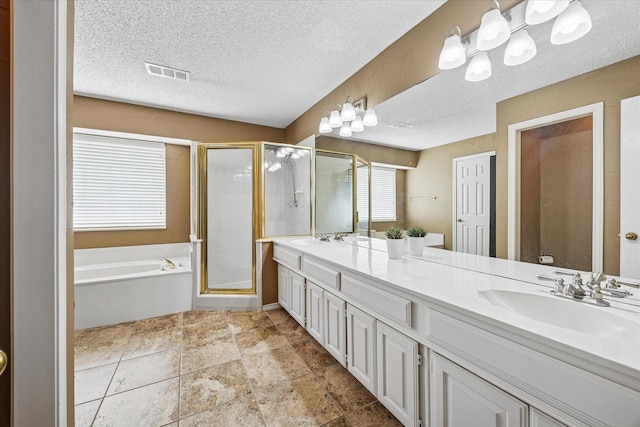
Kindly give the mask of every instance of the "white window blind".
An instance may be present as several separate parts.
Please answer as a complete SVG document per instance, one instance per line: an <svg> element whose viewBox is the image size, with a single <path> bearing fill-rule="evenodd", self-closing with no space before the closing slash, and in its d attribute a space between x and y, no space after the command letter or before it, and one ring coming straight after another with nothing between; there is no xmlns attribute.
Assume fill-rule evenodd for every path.
<svg viewBox="0 0 640 427"><path fill-rule="evenodd" d="M75 230L117 229L153 229L166 228L166 172L165 143L74 133L73 150L73 217Z"/></svg>
<svg viewBox="0 0 640 427"><path fill-rule="evenodd" d="M396 170L392 168L373 166L371 170L371 219L374 222L387 221L396 221ZM358 170L358 210L360 220L366 220L366 215L367 209L366 204L368 187L359 184L367 181L367 172L363 167Z"/></svg>
<svg viewBox="0 0 640 427"><path fill-rule="evenodd" d="M358 218L359 222L364 222L368 221L369 211L368 201L369 199L369 167L359 167L357 170L357 204Z"/></svg>

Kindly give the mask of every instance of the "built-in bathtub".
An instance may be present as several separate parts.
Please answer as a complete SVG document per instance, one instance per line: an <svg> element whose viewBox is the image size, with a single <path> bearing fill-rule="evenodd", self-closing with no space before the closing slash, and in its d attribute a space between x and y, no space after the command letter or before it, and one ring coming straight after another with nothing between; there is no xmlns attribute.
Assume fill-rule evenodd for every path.
<svg viewBox="0 0 640 427"><path fill-rule="evenodd" d="M74 286L75 296L75 329L82 329L131 321L190 310L192 305L193 273L191 266L191 244L187 243L120 247L75 250Z"/></svg>

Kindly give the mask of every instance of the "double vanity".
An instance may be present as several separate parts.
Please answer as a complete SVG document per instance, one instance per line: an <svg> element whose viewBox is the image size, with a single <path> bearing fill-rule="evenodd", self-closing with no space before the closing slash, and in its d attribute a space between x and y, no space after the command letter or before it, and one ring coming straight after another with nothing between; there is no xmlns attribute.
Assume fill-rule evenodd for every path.
<svg viewBox="0 0 640 427"><path fill-rule="evenodd" d="M640 298L636 295L623 298L604 298L611 303L609 307L581 303L551 295L555 283L535 279L540 273L554 278L555 268L428 248L421 257L388 258L385 240L353 237L350 242L335 241L325 242L310 238L274 240L274 259L278 264L278 300L280 305L406 426L640 426Z"/></svg>

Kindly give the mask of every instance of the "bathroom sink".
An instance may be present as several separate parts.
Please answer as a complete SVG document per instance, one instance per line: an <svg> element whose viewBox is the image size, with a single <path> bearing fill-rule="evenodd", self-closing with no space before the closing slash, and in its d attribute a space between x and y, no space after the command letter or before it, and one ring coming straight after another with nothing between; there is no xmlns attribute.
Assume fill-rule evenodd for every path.
<svg viewBox="0 0 640 427"><path fill-rule="evenodd" d="M640 322L612 313L612 308L597 307L582 303L548 295L502 290L487 290L478 292L480 297L497 306L511 311L534 320L550 324L559 327L595 336L622 339L636 339L640 334Z"/></svg>
<svg viewBox="0 0 640 427"><path fill-rule="evenodd" d="M309 246L313 246L320 245L327 243L316 239L308 238L310 239L296 239L291 241L291 243L299 245Z"/></svg>

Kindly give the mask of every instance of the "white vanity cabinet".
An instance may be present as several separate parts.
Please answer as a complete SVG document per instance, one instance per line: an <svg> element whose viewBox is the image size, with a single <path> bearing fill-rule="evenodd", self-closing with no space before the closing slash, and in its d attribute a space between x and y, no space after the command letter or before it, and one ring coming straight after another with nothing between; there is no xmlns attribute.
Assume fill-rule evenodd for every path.
<svg viewBox="0 0 640 427"><path fill-rule="evenodd" d="M306 326L307 332L320 343L324 343L324 289L311 281L307 281L306 306L307 319Z"/></svg>
<svg viewBox="0 0 640 427"><path fill-rule="evenodd" d="M370 315L352 305L347 304L347 368L351 374L363 384L372 394L376 395L376 353L377 349L376 344L376 319Z"/></svg>
<svg viewBox="0 0 640 427"><path fill-rule="evenodd" d="M289 311L290 289L290 270L286 267L278 263L278 302L284 310Z"/></svg>
<svg viewBox="0 0 640 427"><path fill-rule="evenodd" d="M406 426L413 427L420 425L419 416L418 393L418 343L410 338L381 322L377 320L376 325L377 352L376 357L377 370L377 396L380 402Z"/></svg>
<svg viewBox="0 0 640 427"><path fill-rule="evenodd" d="M332 355L344 366L346 366L346 356L345 301L329 292L325 291L323 295L324 309L324 340L323 344L327 351Z"/></svg>
<svg viewBox="0 0 640 427"><path fill-rule="evenodd" d="M529 409L527 405L493 385L485 381L436 353L432 352L430 359L430 392L431 402L430 407L431 425L446 427L526 427Z"/></svg>
<svg viewBox="0 0 640 427"><path fill-rule="evenodd" d="M290 289L289 312L294 319L303 326L305 326L306 314L306 293L305 291L306 285L304 277L293 271L289 271L289 278L290 276L289 285Z"/></svg>
<svg viewBox="0 0 640 427"><path fill-rule="evenodd" d="M529 413L529 427L566 427L566 424L562 423L561 422L542 412L535 408L531 407Z"/></svg>

